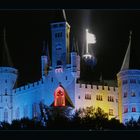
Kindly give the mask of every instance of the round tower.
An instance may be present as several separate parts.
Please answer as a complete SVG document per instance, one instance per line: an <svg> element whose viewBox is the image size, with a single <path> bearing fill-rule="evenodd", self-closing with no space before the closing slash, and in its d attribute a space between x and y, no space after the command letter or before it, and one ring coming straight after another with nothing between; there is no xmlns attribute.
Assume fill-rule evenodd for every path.
<svg viewBox="0 0 140 140"><path fill-rule="evenodd" d="M124 123L128 121L133 117L134 120L137 120L140 116L140 70L123 70L125 71L120 71L117 76L118 80L118 89L119 97L118 95L119 105L119 115L120 121Z"/></svg>
<svg viewBox="0 0 140 140"><path fill-rule="evenodd" d="M1 82L0 87L0 95L10 95L12 90L13 89L17 79L17 70L15 68L9 67L0 67L0 84Z"/></svg>
<svg viewBox="0 0 140 140"><path fill-rule="evenodd" d="M41 66L42 74L42 78L43 78L48 74L49 62L49 56L48 45L47 48L44 40L43 45L43 53L41 57Z"/></svg>
<svg viewBox="0 0 140 140"><path fill-rule="evenodd" d="M17 78L18 72L14 67L13 69L13 66L10 56L8 48L6 43L5 34L5 28L4 31L4 35L3 48L3 52L2 63L0 69L0 121L5 121L11 123L13 116L13 96L12 91L16 82Z"/></svg>
<svg viewBox="0 0 140 140"><path fill-rule="evenodd" d="M130 69L129 65L130 57L130 53L131 39L132 31L130 31L129 42L129 43L124 59L120 72L117 74L118 86L118 113L120 121L124 123L128 121L132 118L135 120L137 120L140 116L140 70L132 69Z"/></svg>

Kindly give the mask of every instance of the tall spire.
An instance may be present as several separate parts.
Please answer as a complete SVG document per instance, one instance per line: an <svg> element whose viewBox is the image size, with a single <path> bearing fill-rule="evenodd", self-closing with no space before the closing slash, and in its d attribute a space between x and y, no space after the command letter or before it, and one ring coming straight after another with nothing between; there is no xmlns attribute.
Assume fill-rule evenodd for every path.
<svg viewBox="0 0 140 140"><path fill-rule="evenodd" d="M76 47L75 38L73 37L72 45L71 52L76 52Z"/></svg>
<svg viewBox="0 0 140 140"><path fill-rule="evenodd" d="M46 55L48 58L49 63L50 63L50 59L49 50L48 43L46 43L45 39L43 42L43 48L42 55Z"/></svg>
<svg viewBox="0 0 140 140"><path fill-rule="evenodd" d="M4 26L3 33L3 53L2 62L2 66L8 66L13 67L13 65L10 55L9 50L7 46L6 39L6 30Z"/></svg>
<svg viewBox="0 0 140 140"><path fill-rule="evenodd" d="M130 53L131 41L132 31L130 31L129 38L129 42L127 50L125 55L121 69L121 71L129 69L130 57Z"/></svg>

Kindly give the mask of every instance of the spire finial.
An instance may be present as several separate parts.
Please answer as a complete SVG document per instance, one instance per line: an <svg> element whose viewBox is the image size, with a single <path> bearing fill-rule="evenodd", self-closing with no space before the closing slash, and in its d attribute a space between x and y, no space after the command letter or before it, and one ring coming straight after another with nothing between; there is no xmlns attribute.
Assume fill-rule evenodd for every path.
<svg viewBox="0 0 140 140"><path fill-rule="evenodd" d="M132 30L130 30L129 33L129 39L131 39L132 34Z"/></svg>
<svg viewBox="0 0 140 140"><path fill-rule="evenodd" d="M125 55L121 69L122 70L120 71L125 70L129 69L130 57L130 52L131 42L132 30L130 30L129 33L129 42L127 50Z"/></svg>

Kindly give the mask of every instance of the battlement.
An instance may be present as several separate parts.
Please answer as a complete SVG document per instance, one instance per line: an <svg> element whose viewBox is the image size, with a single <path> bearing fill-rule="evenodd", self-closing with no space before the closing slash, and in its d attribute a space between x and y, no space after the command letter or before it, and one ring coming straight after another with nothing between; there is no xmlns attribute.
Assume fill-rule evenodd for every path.
<svg viewBox="0 0 140 140"><path fill-rule="evenodd" d="M44 83L44 80L42 79L33 83L30 83L28 84L15 89L13 89L13 93L18 93L22 92L26 90L29 90L37 88Z"/></svg>
<svg viewBox="0 0 140 140"><path fill-rule="evenodd" d="M115 87L110 86L100 85L87 84L77 83L76 84L78 88L80 88L89 90L93 89L98 90L113 91L114 92L118 91L118 87L113 86Z"/></svg>
<svg viewBox="0 0 140 140"><path fill-rule="evenodd" d="M16 68L6 67L0 67L0 73L9 73L18 74L18 70L14 69Z"/></svg>

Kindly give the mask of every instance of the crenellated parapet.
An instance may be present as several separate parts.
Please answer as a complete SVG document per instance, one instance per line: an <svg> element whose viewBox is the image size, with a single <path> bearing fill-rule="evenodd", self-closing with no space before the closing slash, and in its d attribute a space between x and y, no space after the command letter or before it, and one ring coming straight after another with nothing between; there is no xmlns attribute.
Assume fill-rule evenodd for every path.
<svg viewBox="0 0 140 140"><path fill-rule="evenodd" d="M77 85L76 83L77 87L84 89L91 90L100 90L98 91L103 90L116 92L118 89L119 88L114 86L114 87L109 86L99 85L87 84L77 83Z"/></svg>
<svg viewBox="0 0 140 140"><path fill-rule="evenodd" d="M18 93L22 93L24 90L24 92L28 90L32 90L38 88L44 84L44 79L42 79L33 83L30 83L28 84L15 89L13 89L13 93L18 94Z"/></svg>

